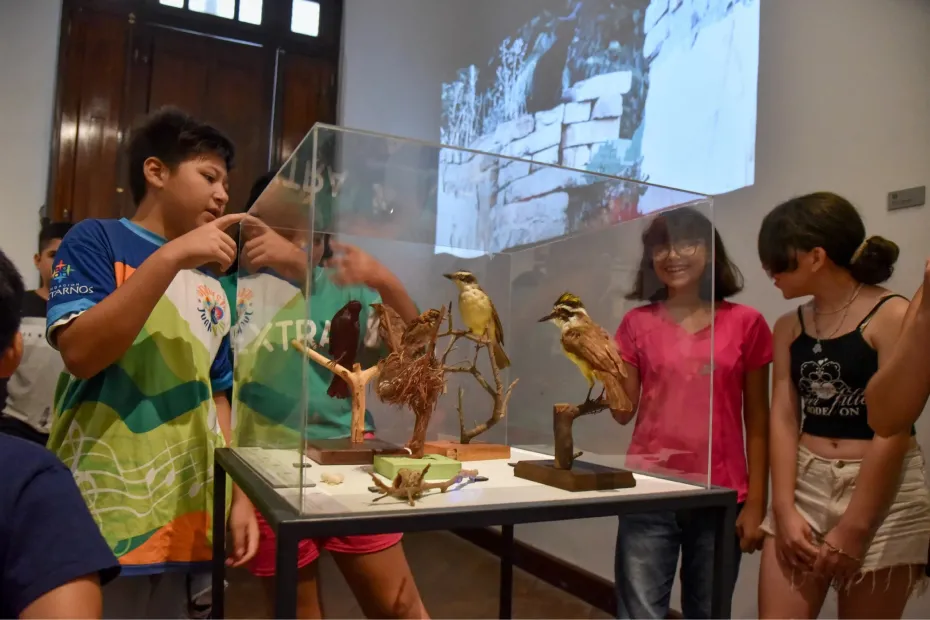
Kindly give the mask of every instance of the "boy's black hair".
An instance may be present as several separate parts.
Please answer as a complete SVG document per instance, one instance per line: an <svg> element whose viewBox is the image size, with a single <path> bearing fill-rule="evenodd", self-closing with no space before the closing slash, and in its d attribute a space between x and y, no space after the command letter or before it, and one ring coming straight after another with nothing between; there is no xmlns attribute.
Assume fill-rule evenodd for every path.
<svg viewBox="0 0 930 620"><path fill-rule="evenodd" d="M837 266L847 269L858 282L871 285L879 284L891 278L900 249L894 242L878 236L866 237L866 228L856 208L845 198L830 192L816 192L792 199L775 207L763 220L758 237L758 253L763 266L770 274L789 272L797 268L797 251L808 252L818 247L823 249L827 255Z"/></svg>
<svg viewBox="0 0 930 620"><path fill-rule="evenodd" d="M743 277L736 265L729 259L720 235L706 216L691 207L682 207L656 216L642 235L643 253L633 289L625 298L632 300L656 302L668 299L667 286L661 282L655 272L653 261L654 249L682 241L697 241L703 243L709 252L713 251L713 270L706 268L702 275L699 293L702 300L709 301L720 301L739 293L743 287Z"/></svg>
<svg viewBox="0 0 930 620"><path fill-rule="evenodd" d="M20 329L22 300L25 291L23 281L17 269L6 255L0 249L0 356L10 347L16 334Z"/></svg>
<svg viewBox="0 0 930 620"><path fill-rule="evenodd" d="M38 252L41 253L48 247L49 243L57 239L63 239L67 233L73 226L70 222L45 222L42 227L39 234L38 245Z"/></svg>
<svg viewBox="0 0 930 620"><path fill-rule="evenodd" d="M147 186L144 175L143 164L150 157L158 158L172 169L185 161L200 156L210 154L217 156L224 160L227 170L231 170L234 164L235 148L231 140L217 128L202 122L175 107L163 107L148 117L133 131L129 147L129 184L134 202L138 206L146 194Z"/></svg>

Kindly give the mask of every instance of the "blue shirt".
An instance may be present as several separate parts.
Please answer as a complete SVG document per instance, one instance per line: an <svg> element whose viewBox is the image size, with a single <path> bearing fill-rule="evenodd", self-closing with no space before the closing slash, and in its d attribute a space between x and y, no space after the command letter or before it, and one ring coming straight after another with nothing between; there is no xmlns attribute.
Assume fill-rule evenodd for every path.
<svg viewBox="0 0 930 620"><path fill-rule="evenodd" d="M18 617L32 603L47 593L76 579L97 573L103 585L119 575L119 565L87 509L70 472L53 454L42 447L21 439L0 434L0 618Z"/></svg>

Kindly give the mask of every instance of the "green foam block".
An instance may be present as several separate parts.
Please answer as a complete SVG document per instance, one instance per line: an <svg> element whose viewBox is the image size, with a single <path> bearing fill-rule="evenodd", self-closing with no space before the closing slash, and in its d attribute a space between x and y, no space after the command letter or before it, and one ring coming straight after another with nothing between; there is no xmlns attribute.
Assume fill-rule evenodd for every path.
<svg viewBox="0 0 930 620"><path fill-rule="evenodd" d="M442 455L425 455L419 459L403 456L395 456L375 455L373 462L373 468L376 473L390 480L394 479L400 469L422 470L429 464L430 468L426 475L426 480L432 481L437 480L443 481L451 478L458 474L462 468L461 462Z"/></svg>

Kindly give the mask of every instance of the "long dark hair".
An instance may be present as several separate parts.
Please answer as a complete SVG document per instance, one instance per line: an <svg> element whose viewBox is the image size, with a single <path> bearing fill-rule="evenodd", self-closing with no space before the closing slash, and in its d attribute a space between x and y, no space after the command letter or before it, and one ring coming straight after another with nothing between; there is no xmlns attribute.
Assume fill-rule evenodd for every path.
<svg viewBox="0 0 930 620"><path fill-rule="evenodd" d="M855 207L845 198L830 192L817 192L794 198L777 206L763 219L758 238L758 253L763 266L770 274L789 272L797 268L797 251L808 252L816 248L822 248L833 263L849 271L855 280L863 284L876 285L886 281L892 276L900 250L894 242L879 236L866 237L866 230L861 217Z"/></svg>
<svg viewBox="0 0 930 620"><path fill-rule="evenodd" d="M643 252L633 289L625 298L632 300L656 302L668 299L668 288L656 275L653 260L654 249L680 241L693 241L702 242L708 250L713 250L714 259L713 270L704 268L699 289L700 298L705 301L720 301L739 293L743 287L743 278L738 268L729 259L721 237L707 217L691 207L681 207L655 217L642 235Z"/></svg>

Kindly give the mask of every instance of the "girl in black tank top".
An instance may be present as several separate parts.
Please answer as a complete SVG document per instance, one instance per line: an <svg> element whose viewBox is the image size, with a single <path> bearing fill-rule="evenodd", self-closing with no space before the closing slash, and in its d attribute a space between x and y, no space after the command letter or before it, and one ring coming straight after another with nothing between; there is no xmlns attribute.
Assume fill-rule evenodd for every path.
<svg viewBox="0 0 930 620"><path fill-rule="evenodd" d="M878 353L865 339L863 332L880 308L889 300L895 298L907 299L899 295L892 294L882 297L852 331L836 337L821 340L809 335L801 307L796 310L802 333L790 344L790 365L791 379L799 397L802 420L801 432L809 435L834 439L872 439L875 433L869 426L864 393L867 384L878 369Z"/></svg>
<svg viewBox="0 0 930 620"><path fill-rule="evenodd" d="M906 306L899 296L877 286L891 276L899 248L882 237L866 237L863 222L850 202L832 193L816 193L794 199L775 208L764 220L759 235L759 253L763 266L787 299L812 296L808 311L803 306L779 319L774 329L773 398L770 425L770 458L772 474L772 510L761 528L767 533L760 570L759 617L817 617L830 585L837 589L839 617L900 617L908 599L923 576L930 545L930 497L923 468L923 457L913 438L913 429L888 438L876 437L868 423L865 389L896 343Z"/></svg>

